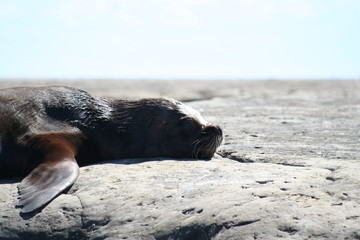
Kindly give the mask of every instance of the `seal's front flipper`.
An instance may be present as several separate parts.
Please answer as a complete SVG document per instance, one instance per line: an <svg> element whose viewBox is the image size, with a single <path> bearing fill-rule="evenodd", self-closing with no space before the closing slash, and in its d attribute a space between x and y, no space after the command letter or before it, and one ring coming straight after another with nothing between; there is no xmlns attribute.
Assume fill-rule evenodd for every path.
<svg viewBox="0 0 360 240"><path fill-rule="evenodd" d="M37 167L25 178L21 182L18 187L20 197L19 198L18 206L22 206L21 213L29 213L45 205L66 189L72 185L78 177L79 169L75 159L76 149L72 143L64 139L52 136L45 136L41 137L42 140L40 144L45 156L45 161Z"/></svg>
<svg viewBox="0 0 360 240"><path fill-rule="evenodd" d="M74 183L78 175L79 168L76 162L72 161L64 160L66 161L58 160L60 161L43 163L33 170L26 178L22 180L18 187L20 195L20 199L18 205L23 207L21 211L22 213L26 213L31 212L41 207L50 201L58 195L63 191Z"/></svg>

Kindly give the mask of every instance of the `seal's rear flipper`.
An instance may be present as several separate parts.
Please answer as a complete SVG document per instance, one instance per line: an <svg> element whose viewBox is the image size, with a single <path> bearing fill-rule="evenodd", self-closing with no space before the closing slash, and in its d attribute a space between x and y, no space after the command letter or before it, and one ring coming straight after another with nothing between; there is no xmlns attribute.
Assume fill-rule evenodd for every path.
<svg viewBox="0 0 360 240"><path fill-rule="evenodd" d="M78 175L79 168L76 162L66 160L64 161L48 162L40 165L29 174L26 178L22 180L18 187L20 195L20 199L17 206L23 206L21 212L26 213L31 212L41 207L50 201L58 195L63 191L74 183Z"/></svg>
<svg viewBox="0 0 360 240"><path fill-rule="evenodd" d="M21 213L29 213L45 205L74 183L78 176L79 172L79 168L74 157L76 152L74 145L66 140L53 135L49 136L42 136L41 147L45 155L45 162L36 167L27 177L22 180L18 187L20 197L19 198L18 206L22 206Z"/></svg>

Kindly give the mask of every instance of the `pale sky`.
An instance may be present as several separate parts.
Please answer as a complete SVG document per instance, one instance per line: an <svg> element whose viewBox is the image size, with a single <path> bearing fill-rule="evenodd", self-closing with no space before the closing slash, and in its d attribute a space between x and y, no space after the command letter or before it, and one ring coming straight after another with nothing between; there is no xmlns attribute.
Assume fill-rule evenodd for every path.
<svg viewBox="0 0 360 240"><path fill-rule="evenodd" d="M219 79L334 78L360 79L360 0L127 0L0 0L0 78L112 78Z"/></svg>

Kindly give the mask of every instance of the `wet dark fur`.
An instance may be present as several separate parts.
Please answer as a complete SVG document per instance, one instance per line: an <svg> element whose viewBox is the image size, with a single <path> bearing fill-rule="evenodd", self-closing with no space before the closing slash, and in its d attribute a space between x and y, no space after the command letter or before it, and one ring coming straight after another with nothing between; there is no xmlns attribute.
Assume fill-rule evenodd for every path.
<svg viewBox="0 0 360 240"><path fill-rule="evenodd" d="M164 98L144 99L136 101L120 100L114 100L93 97L84 91L66 87L22 87L24 88L0 89L0 177L24 176L42 162L47 148L51 148L60 139L70 143L76 153L76 159L79 165L83 165L104 160L127 158L167 157L180 158L200 158L207 159L211 158L222 140L222 133L220 128L214 125L202 126L194 119L187 116L178 109L177 103Z"/></svg>

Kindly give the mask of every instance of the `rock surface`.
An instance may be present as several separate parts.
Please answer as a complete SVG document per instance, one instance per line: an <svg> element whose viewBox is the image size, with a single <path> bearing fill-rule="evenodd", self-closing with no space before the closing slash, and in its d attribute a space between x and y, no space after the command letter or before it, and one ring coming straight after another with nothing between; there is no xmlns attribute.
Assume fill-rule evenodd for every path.
<svg viewBox="0 0 360 240"><path fill-rule="evenodd" d="M218 239L360 239L360 81L199 81L195 82L123 81L92 82L88 84L78 81L65 84L84 88L94 93L116 97L143 97L165 95L184 100L190 105L201 111L207 120L223 125L226 139L215 158L209 161L162 159L119 160L88 166L81 168L79 178L67 194L62 194L39 213L20 215L19 210L14 207L17 197L17 180L0 180L0 239L170 239ZM21 83L3 81L0 86L9 86Z"/></svg>

